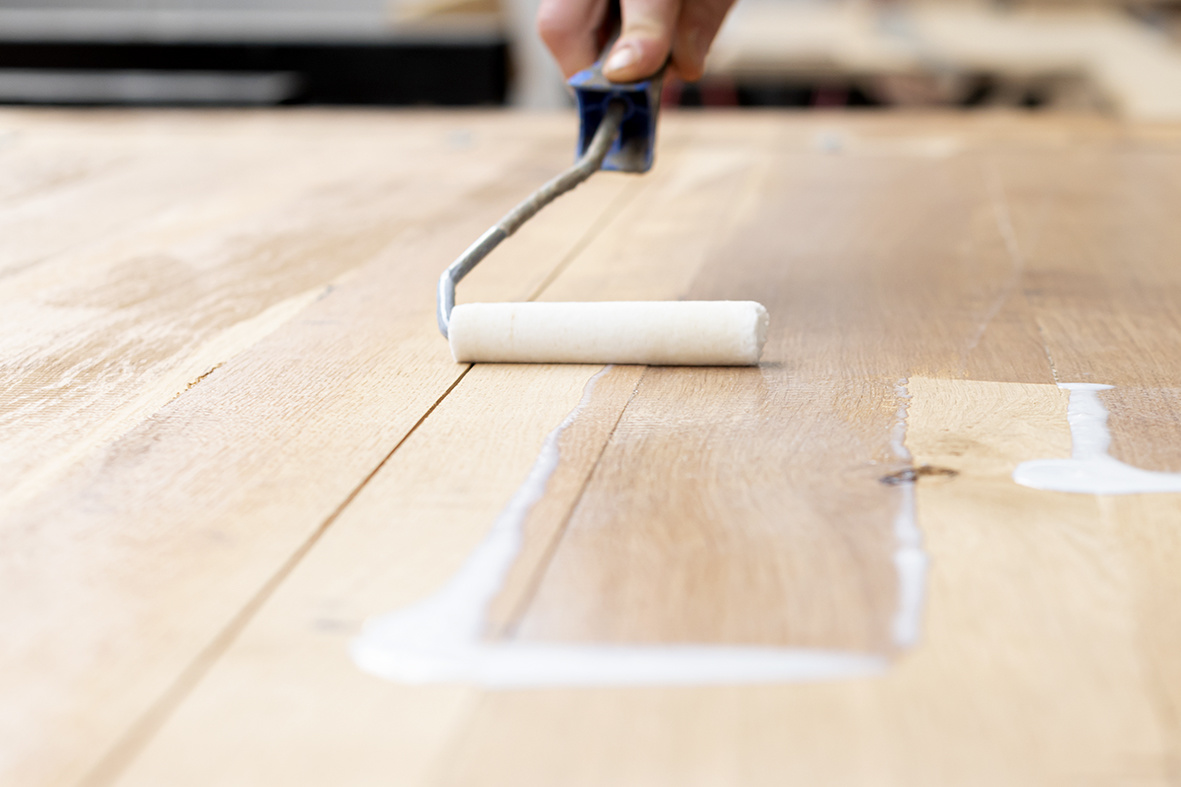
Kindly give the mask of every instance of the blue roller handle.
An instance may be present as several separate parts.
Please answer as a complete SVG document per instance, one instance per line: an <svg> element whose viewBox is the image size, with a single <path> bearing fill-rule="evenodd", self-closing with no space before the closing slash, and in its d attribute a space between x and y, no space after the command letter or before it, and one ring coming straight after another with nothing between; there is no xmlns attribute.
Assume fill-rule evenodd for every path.
<svg viewBox="0 0 1181 787"><path fill-rule="evenodd" d="M587 150L610 102L620 100L625 103L626 109L619 134L603 162L602 169L606 170L637 173L647 172L653 165L657 122L663 78L663 69L651 78L633 83L613 83L602 74L602 59L593 66L574 75L568 82L576 94L580 118L580 130L577 154L580 158Z"/></svg>

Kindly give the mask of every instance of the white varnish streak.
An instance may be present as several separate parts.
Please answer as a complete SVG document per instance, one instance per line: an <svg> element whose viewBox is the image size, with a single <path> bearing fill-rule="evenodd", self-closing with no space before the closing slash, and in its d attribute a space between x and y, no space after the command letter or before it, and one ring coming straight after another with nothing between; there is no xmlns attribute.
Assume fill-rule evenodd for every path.
<svg viewBox="0 0 1181 787"><path fill-rule="evenodd" d="M914 482L898 485L901 498L894 522L895 546L894 561L898 577L898 604L892 626L893 641L899 648L908 648L917 644L921 632L922 616L925 599L929 559L924 549L922 535L917 523L917 519ZM912 465L913 459L905 443L910 396L907 387L908 381L904 379L897 384L895 391L899 404L891 443L896 459Z"/></svg>
<svg viewBox="0 0 1181 787"><path fill-rule="evenodd" d="M1112 389L1110 385L1083 383L1062 383L1059 387L1070 392L1067 416L1072 438L1072 456L1068 459L1047 459L1028 461L1020 464L1013 473L1014 480L1022 485L1042 490L1106 495L1171 492L1181 492L1181 474L1147 471L1127 464L1109 456L1110 434L1107 424L1108 412L1099 397L1099 392Z"/></svg>
<svg viewBox="0 0 1181 787"><path fill-rule="evenodd" d="M709 645L581 645L484 641L488 607L500 590L521 548L523 525L533 506L540 500L560 458L559 439L588 403L597 380L608 371L609 365L589 380L581 401L559 426L549 434L530 473L496 521L487 537L443 590L408 608L370 621L351 647L352 656L361 669L384 678L405 683L459 682L498 687L745 684L840 679L881 674L889 664L887 657L863 653L791 648ZM897 545L894 558L899 577L899 606L893 621L893 638L898 647L912 646L919 636L928 562L915 519L913 484L903 484L899 490L902 497L894 523ZM899 411L891 442L896 458L911 461L904 444L908 395L905 380L898 387Z"/></svg>

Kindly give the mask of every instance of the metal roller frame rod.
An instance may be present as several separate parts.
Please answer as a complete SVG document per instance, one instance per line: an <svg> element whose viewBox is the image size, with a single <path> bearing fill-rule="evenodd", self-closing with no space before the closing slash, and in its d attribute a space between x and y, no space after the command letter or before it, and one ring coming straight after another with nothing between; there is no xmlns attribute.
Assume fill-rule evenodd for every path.
<svg viewBox="0 0 1181 787"><path fill-rule="evenodd" d="M586 151L573 166L544 185L506 215L475 242L441 275L438 286L437 317L439 328L445 339L449 336L450 315L454 306L456 284L505 239L548 204L585 181L601 167L619 131L626 109L623 101L611 101Z"/></svg>

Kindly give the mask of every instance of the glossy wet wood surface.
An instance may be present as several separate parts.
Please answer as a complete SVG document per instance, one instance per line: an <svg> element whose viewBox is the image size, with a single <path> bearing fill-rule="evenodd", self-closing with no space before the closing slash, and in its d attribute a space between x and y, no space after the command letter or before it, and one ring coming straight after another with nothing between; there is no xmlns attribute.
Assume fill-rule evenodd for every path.
<svg viewBox="0 0 1181 787"><path fill-rule="evenodd" d="M569 161L574 118L483 113L74 113L0 112L0 621L0 782L25 785L392 784L407 785L1176 784L1181 764L1181 495L1101 497L1024 489L1010 479L1019 461L1070 455L1064 382L1107 382L1113 456L1146 469L1181 472L1181 128L1018 116L683 114L664 117L657 169L643 178L602 174L540 215L460 285L459 300L753 298L769 306L773 329L759 369L612 368L560 439L560 460L525 524L525 543L489 613L489 640L548 643L747 645L866 654L889 661L881 677L772 685L488 690L466 685L403 686L361 672L347 650L366 620L427 597L456 572L530 473L547 436L578 404L597 367L454 365L434 325L433 283L442 268L512 205ZM930 562L917 644L898 636L897 527L911 496Z"/></svg>

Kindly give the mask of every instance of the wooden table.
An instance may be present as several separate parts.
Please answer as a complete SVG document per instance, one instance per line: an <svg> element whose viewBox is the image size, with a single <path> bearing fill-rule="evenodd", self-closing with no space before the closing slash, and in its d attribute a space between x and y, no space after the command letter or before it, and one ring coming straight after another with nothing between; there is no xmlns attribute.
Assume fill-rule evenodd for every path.
<svg viewBox="0 0 1181 787"><path fill-rule="evenodd" d="M774 321L763 365L752 370L455 365L434 325L433 283L441 269L495 219L571 158L573 118L482 113L71 113L0 111L0 435L0 783L16 785L1176 785L1181 764L1181 494L1089 495L1024 488L1011 479L1019 462L1071 455L1067 383L1103 383L1114 457L1148 470L1181 472L1181 127L1006 116L686 114L665 117L656 171L644 177L602 175L553 206L499 250L459 290L462 300L757 298ZM623 644L659 656L693 644L780 656L852 657L868 674L743 682L697 672L630 685L481 686L479 680L412 685L368 675L349 656L365 622L435 594L510 513L525 535L482 620L489 651L550 644L565 653Z"/></svg>

